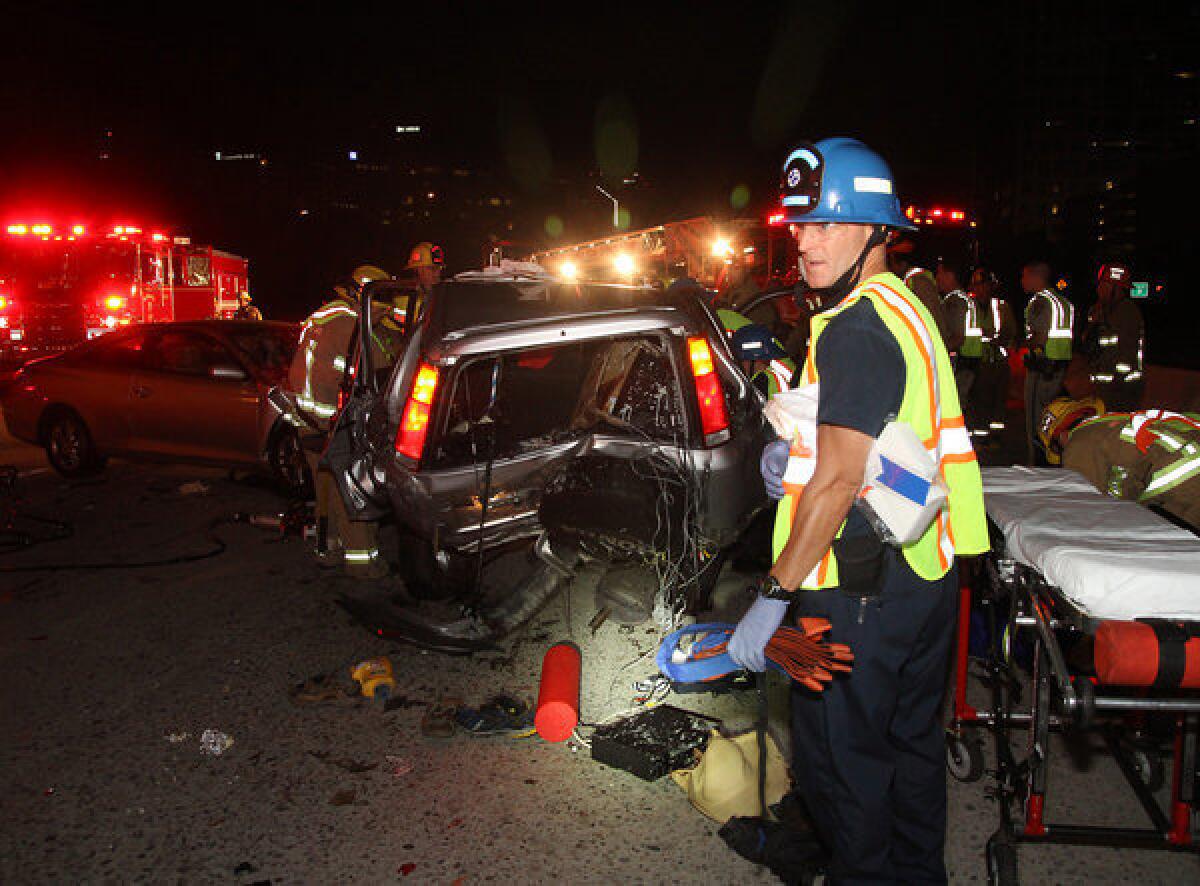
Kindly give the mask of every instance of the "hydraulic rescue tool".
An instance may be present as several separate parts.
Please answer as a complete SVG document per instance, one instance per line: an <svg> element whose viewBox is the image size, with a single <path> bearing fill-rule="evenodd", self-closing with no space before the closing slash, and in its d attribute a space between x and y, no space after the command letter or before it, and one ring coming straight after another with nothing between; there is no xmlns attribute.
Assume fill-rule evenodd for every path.
<svg viewBox="0 0 1200 886"><path fill-rule="evenodd" d="M766 657L769 666L814 691L820 692L832 679L835 672L850 672L854 655L846 644L832 643L825 637L831 626L827 619L806 617L799 619L799 627L780 627L767 644ZM655 658L660 671L673 682L690 683L718 680L740 669L728 655L727 646L736 625L722 623L709 623L687 626L666 636Z"/></svg>

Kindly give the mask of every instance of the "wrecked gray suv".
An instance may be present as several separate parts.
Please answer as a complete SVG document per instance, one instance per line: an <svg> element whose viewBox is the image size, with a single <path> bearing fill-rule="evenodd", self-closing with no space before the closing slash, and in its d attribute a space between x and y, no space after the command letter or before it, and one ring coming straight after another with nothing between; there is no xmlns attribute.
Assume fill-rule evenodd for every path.
<svg viewBox="0 0 1200 886"><path fill-rule="evenodd" d="M598 605L620 621L637 622L655 614L664 622L704 605L726 552L766 503L758 473L758 457L766 437L761 398L734 361L720 325L700 295L604 284L580 284L497 268L463 274L438 285L409 331L395 367L382 374L369 364L369 349L360 349L356 379L327 456L353 518L393 520L401 538L398 560L410 597L461 602L452 617L434 617L417 605L346 605L379 632L447 650L481 648L524 622L564 584L583 560L601 561L610 571L597 587ZM482 594L483 566L494 553L516 544L531 546L533 567L524 581L500 594ZM364 288L361 339L370 341L370 302L391 298L393 283L374 283Z"/></svg>

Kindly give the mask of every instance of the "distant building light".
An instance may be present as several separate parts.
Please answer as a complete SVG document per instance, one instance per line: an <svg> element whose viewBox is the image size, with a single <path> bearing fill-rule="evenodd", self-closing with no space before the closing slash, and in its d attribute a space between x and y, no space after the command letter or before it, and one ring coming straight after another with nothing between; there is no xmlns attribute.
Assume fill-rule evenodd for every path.
<svg viewBox="0 0 1200 886"><path fill-rule="evenodd" d="M1196 121L1195 118L1188 118L1183 121L1183 125L1195 125Z"/></svg>
<svg viewBox="0 0 1200 886"><path fill-rule="evenodd" d="M416 134L421 132L421 126L417 125L397 125L394 131L398 134Z"/></svg>
<svg viewBox="0 0 1200 886"><path fill-rule="evenodd" d="M309 214L309 210L305 208L306 209L300 209L299 211L299 215L302 216L306 216Z"/></svg>
<svg viewBox="0 0 1200 886"><path fill-rule="evenodd" d="M1114 190L1114 183L1111 179L1105 182L1105 190Z"/></svg>
<svg viewBox="0 0 1200 886"><path fill-rule="evenodd" d="M350 161L358 161L358 152L355 150L349 150L347 156Z"/></svg>
<svg viewBox="0 0 1200 886"><path fill-rule="evenodd" d="M1174 74L1175 77L1182 80L1190 80L1195 78L1195 71L1185 70L1183 71L1179 71Z"/></svg>
<svg viewBox="0 0 1200 886"><path fill-rule="evenodd" d="M217 161L221 161L222 159L222 152L220 151L215 151L214 156L215 160Z"/></svg>

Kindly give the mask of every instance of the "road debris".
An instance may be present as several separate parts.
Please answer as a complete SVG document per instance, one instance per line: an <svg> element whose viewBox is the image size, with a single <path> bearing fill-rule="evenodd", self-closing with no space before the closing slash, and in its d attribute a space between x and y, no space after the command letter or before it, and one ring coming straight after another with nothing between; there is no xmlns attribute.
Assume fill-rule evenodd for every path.
<svg viewBox="0 0 1200 886"><path fill-rule="evenodd" d="M329 799L329 805L338 806L345 806L354 804L357 798L357 792L353 789L346 789L335 792Z"/></svg>
<svg viewBox="0 0 1200 886"><path fill-rule="evenodd" d="M177 490L180 495L188 495L207 494L211 489L211 485L203 481L196 481L188 482L180 485Z"/></svg>
<svg viewBox="0 0 1200 886"><path fill-rule="evenodd" d="M235 743L233 737L214 729L207 729L201 734L200 745L202 753L212 756L220 756Z"/></svg>
<svg viewBox="0 0 1200 886"><path fill-rule="evenodd" d="M389 658L384 656L363 660L352 667L349 674L360 685L362 696L372 698L382 703L386 703L396 685L393 673L393 666Z"/></svg>
<svg viewBox="0 0 1200 886"><path fill-rule="evenodd" d="M165 740L173 744L178 744L187 740L191 737L191 733L187 732L180 732L176 733L170 733L164 736Z"/></svg>

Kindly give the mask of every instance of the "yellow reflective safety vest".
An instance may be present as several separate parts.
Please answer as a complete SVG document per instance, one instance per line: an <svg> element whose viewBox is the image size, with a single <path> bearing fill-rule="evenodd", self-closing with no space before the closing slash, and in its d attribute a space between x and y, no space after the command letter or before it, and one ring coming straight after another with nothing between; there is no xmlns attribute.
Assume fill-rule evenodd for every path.
<svg viewBox="0 0 1200 886"><path fill-rule="evenodd" d="M1045 346L1045 356L1052 360L1069 361L1072 357L1072 332L1074 324L1074 305L1062 295L1050 289L1043 289L1033 294L1026 306L1025 315L1027 336L1032 338L1031 315L1036 299L1043 298L1048 301L1051 311L1051 320Z"/></svg>
<svg viewBox="0 0 1200 886"><path fill-rule="evenodd" d="M787 358L777 358L771 360L767 367L755 375L755 379L760 375L765 376L768 390L767 395L768 399L783 391L789 390L794 376L794 369L788 367L784 361Z"/></svg>
<svg viewBox="0 0 1200 886"><path fill-rule="evenodd" d="M979 358L983 356L983 347L984 335L980 319L977 301L973 296L961 290L954 290L946 295L946 303L952 298L962 299L965 307L964 320L963 340L958 352L962 357L971 358Z"/></svg>
<svg viewBox="0 0 1200 886"><path fill-rule="evenodd" d="M893 274L883 272L864 281L834 308L813 317L810 346L799 383L817 384L816 349L823 330L834 317L863 298L868 298L883 322L899 344L906 367L904 391L897 420L910 425L937 463L949 491L947 502L918 540L902 547L906 561L919 577L930 582L946 575L956 556L979 554L989 549L989 544L980 471L962 415L950 359L932 318L918 298ZM790 537L797 506L816 465L817 453L803 451L803 444L794 444L784 478L785 495L777 507L772 558L776 560ZM806 589L823 589L838 586L838 566L831 548L801 585Z"/></svg>

